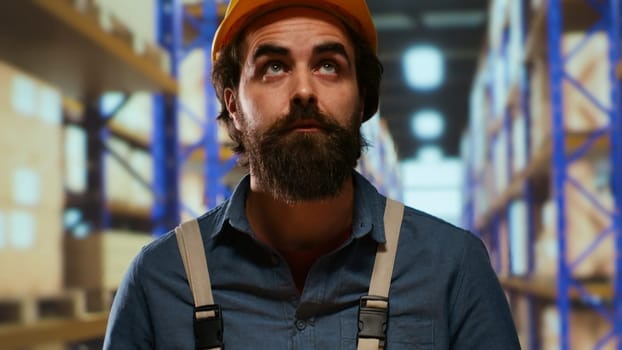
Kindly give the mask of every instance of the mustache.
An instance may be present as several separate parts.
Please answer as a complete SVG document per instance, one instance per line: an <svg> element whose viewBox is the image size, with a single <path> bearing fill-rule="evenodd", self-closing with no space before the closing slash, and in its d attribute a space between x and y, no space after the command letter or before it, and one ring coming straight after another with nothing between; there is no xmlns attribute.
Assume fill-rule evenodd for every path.
<svg viewBox="0 0 622 350"><path fill-rule="evenodd" d="M311 104L302 105L298 103L292 103L288 114L278 120L271 128L270 133L274 135L282 135L287 133L293 129L301 122L312 122L319 128L328 133L342 128L334 119L327 115L320 112L316 104L310 103Z"/></svg>

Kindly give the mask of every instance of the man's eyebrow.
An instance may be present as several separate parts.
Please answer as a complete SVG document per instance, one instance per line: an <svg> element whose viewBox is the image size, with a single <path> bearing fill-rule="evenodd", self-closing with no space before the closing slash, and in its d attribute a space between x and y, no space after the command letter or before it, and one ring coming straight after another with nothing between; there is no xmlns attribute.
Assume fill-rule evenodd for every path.
<svg viewBox="0 0 622 350"><path fill-rule="evenodd" d="M321 44L313 48L313 52L315 55L325 53L335 53L343 56L349 63L350 59L348 55L344 45L338 42L330 42Z"/></svg>
<svg viewBox="0 0 622 350"><path fill-rule="evenodd" d="M289 54L289 49L277 45L271 44L265 44L257 47L253 54L252 58L253 62L262 56L267 55L276 55L285 56Z"/></svg>

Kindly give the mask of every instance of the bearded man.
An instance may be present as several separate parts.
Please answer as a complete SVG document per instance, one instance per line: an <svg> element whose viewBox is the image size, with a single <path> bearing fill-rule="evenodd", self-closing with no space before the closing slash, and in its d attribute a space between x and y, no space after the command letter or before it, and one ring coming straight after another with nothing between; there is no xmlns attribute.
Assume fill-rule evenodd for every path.
<svg viewBox="0 0 622 350"><path fill-rule="evenodd" d="M225 123L249 174L239 183L230 200L150 244L137 256L115 298L106 336L104 349L295 349L520 349L505 296L491 267L485 247L477 237L429 215L387 199L354 169L365 143L359 127L377 111L382 68L376 56L376 33L365 0L232 0L214 39L212 81L223 108L218 118Z"/></svg>

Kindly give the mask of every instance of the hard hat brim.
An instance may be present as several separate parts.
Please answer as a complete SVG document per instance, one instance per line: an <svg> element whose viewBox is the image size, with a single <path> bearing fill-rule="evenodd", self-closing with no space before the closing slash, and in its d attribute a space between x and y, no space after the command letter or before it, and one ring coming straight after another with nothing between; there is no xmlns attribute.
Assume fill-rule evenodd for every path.
<svg viewBox="0 0 622 350"><path fill-rule="evenodd" d="M312 7L328 11L336 15L354 30L360 33L374 51L377 51L377 33L370 12L364 0L232 0L227 9L226 13L215 34L212 44L212 61L216 60L220 51L234 40L239 33L247 26L250 21L267 12L281 7L298 6Z"/></svg>

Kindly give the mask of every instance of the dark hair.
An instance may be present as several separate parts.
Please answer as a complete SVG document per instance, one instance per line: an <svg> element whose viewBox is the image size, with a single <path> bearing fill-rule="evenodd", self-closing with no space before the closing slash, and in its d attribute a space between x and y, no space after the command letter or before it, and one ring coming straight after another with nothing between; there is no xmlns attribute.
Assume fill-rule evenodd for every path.
<svg viewBox="0 0 622 350"><path fill-rule="evenodd" d="M221 104L221 110L217 118L219 122L224 123L234 144L232 148L234 152L241 154L245 153L241 132L235 128L233 121L225 105L224 92L227 87L236 91L239 85L243 62L242 47L242 39L244 31L231 43L222 49L213 65L211 79L217 97ZM364 104L363 115L364 122L373 116L378 109L380 84L383 71L383 67L374 51L361 35L346 25L347 30L355 49L356 74L359 93Z"/></svg>

